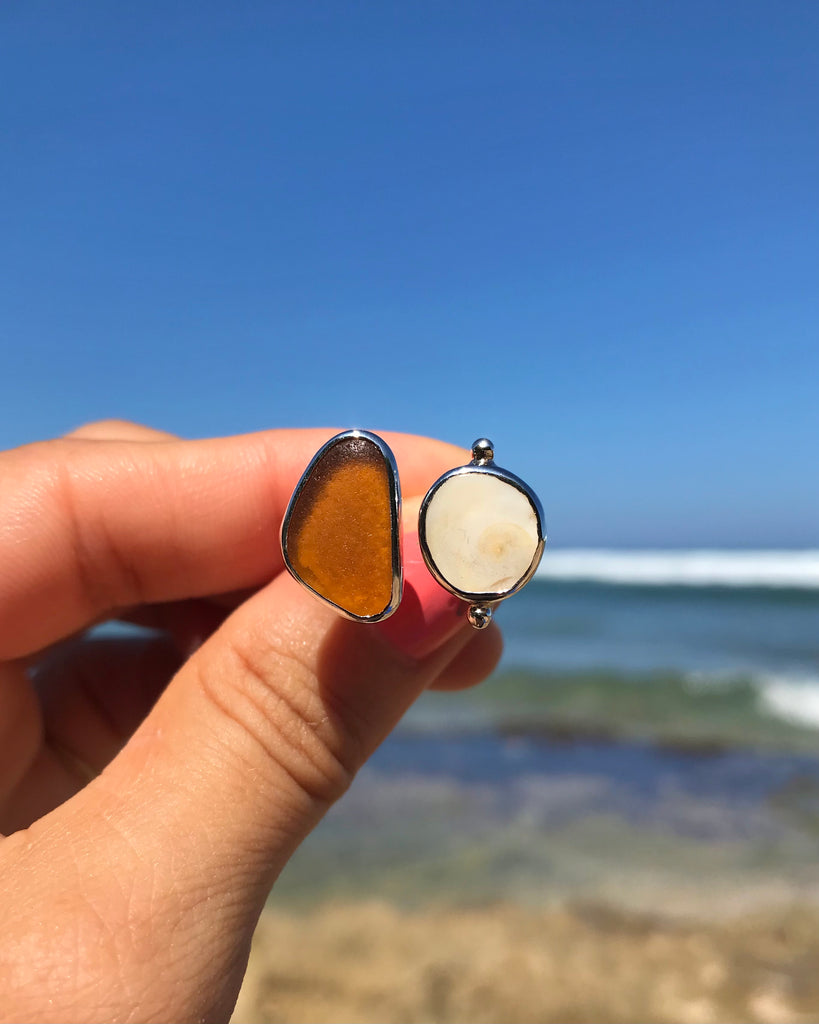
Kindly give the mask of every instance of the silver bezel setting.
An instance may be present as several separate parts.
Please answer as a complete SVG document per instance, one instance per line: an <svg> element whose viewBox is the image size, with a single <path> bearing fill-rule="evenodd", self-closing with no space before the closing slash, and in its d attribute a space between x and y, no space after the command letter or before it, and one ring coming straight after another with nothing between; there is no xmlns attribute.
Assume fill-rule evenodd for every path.
<svg viewBox="0 0 819 1024"><path fill-rule="evenodd" d="M397 464L390 448L382 438L371 432L356 428L341 432L331 438L316 452L299 480L289 501L280 529L280 541L285 566L293 577L320 600L351 621L370 623L382 621L394 613L401 601L403 585L403 575L401 541L401 496ZM341 607L318 592L300 576L290 560L287 541L290 519L303 489L317 464L331 448L348 439L363 439L377 446L386 463L390 500L392 575L391 598L386 608L378 614L370 616L359 616Z"/></svg>
<svg viewBox="0 0 819 1024"><path fill-rule="evenodd" d="M519 591L533 576L540 562L546 542L546 535L543 510L538 497L529 485L512 472L494 464L494 447L485 439L480 439L472 445L473 458L470 463L446 472L432 485L421 503L418 528L420 548L425 562L431 574L444 589L474 606L485 607L491 619L491 608ZM531 562L525 574L508 590L500 594L496 592L474 592L464 591L454 585L442 575L435 562L428 545L426 533L426 518L428 509L439 488L454 477L468 474L484 474L499 478L522 493L530 503L535 513L538 542Z"/></svg>

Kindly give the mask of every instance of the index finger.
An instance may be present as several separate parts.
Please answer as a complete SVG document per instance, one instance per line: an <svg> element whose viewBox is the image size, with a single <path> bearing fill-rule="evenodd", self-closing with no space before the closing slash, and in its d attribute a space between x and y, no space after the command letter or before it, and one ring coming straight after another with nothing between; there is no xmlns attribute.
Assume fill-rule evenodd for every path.
<svg viewBox="0 0 819 1024"><path fill-rule="evenodd" d="M35 444L0 454L0 566L0 660L26 656L124 607L248 588L265 583L283 569L278 530L290 495L313 454L334 433L331 429L277 430L229 438L188 441L172 439L153 442L97 441L69 438ZM422 494L441 473L464 460L463 450L436 440L387 432L383 435L396 456L404 494Z"/></svg>

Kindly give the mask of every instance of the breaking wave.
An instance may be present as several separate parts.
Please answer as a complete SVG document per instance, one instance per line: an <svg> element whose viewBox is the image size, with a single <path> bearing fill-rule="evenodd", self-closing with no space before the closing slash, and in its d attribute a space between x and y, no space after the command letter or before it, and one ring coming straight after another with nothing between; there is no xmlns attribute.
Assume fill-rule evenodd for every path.
<svg viewBox="0 0 819 1024"><path fill-rule="evenodd" d="M716 550L654 551L629 551L586 549L548 549L536 574L542 579L581 581L627 585L761 587L819 589L819 550L720 551Z"/></svg>

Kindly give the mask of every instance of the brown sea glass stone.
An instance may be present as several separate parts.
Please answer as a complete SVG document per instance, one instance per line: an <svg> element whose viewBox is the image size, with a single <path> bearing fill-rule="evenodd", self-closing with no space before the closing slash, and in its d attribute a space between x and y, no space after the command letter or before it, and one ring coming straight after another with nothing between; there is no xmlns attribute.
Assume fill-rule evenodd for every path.
<svg viewBox="0 0 819 1024"><path fill-rule="evenodd" d="M351 616L367 620L385 617L395 600L395 575L400 572L398 546L398 501L397 482L391 465L378 443L367 436L345 434L333 439L319 451L296 489L286 516L282 540L286 563L291 572L317 594Z"/></svg>

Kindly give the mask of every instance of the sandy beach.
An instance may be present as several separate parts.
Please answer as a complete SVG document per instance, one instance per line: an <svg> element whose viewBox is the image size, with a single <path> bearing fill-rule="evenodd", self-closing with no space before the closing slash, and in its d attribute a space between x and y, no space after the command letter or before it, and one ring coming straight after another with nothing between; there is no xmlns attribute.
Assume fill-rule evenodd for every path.
<svg viewBox="0 0 819 1024"><path fill-rule="evenodd" d="M385 902L327 904L303 915L267 909L257 930L246 980L233 1018L234 1024L357 1022L361 1024L424 1022L592 1022L616 1024L646 1020L679 1024L709 1024L713 1022L805 1022L819 1020L819 911L815 908L779 907L718 921L617 910L602 904L578 903L531 911L509 904L470 909L401 910Z"/></svg>

